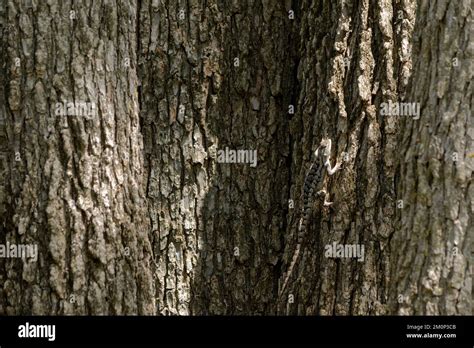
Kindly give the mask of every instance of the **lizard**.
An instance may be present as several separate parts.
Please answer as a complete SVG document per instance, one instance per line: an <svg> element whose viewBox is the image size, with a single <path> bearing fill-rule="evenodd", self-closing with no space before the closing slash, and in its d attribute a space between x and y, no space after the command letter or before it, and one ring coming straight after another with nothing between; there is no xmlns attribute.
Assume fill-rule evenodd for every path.
<svg viewBox="0 0 474 348"><path fill-rule="evenodd" d="M310 215L311 202L310 199L314 191L321 186L325 176L325 171L330 177L341 168L341 163L336 161L336 163L333 168L330 163L330 159L332 143L330 139L324 137L314 153L315 159L310 166L305 177L301 195L303 199L303 206L300 214L300 218L298 223L297 240L296 248L287 271L284 275L283 285L280 290L280 296L282 295L292 274L300 253L304 235L305 235ZM327 207L331 206L333 202L328 202L328 193L323 189L316 192L317 197L324 196L324 201L323 206Z"/></svg>

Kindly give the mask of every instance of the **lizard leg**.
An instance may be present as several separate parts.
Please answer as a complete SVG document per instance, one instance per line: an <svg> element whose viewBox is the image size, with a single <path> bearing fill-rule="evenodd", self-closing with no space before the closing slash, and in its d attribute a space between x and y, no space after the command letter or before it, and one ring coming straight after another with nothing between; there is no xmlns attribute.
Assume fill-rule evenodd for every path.
<svg viewBox="0 0 474 348"><path fill-rule="evenodd" d="M341 169L341 162L337 162L334 166L335 167L331 167L329 160L326 163L327 171L328 175L332 176L335 172Z"/></svg>
<svg viewBox="0 0 474 348"><path fill-rule="evenodd" d="M323 189L316 193L317 196L323 196L324 194L324 201L323 206L328 207L332 205L334 203L328 201L329 197L329 195L327 191Z"/></svg>
<svg viewBox="0 0 474 348"><path fill-rule="evenodd" d="M328 202L326 199L326 197L323 204L324 207L328 207L332 205L334 203L332 202Z"/></svg>
<svg viewBox="0 0 474 348"><path fill-rule="evenodd" d="M329 207L331 206L333 202L330 202L328 201L329 197L329 192L328 194L326 190L325 190L318 191L317 195L324 195L324 201L323 206L325 207Z"/></svg>

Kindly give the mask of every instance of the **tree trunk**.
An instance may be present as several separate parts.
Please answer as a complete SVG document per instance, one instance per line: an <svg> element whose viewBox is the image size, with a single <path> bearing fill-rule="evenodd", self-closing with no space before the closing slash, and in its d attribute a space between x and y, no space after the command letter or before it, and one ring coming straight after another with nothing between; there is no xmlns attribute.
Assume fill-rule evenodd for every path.
<svg viewBox="0 0 474 348"><path fill-rule="evenodd" d="M298 79L301 88L297 107L298 115L293 122L291 131L298 140L293 143L292 197L298 197L307 167L312 160L312 154L323 136L333 139L333 165L337 158L344 161L343 169L326 182L326 189L334 203L330 209L322 209L320 204L314 205L311 226L303 242L300 260L295 267L290 283L279 303L279 313L329 315L386 314L390 254L389 241L394 231L395 205L394 187L397 118L384 118L378 111L380 103L399 98L404 92L411 68L409 44L414 21L414 7L412 1L306 1L301 5L301 13ZM364 247L364 258L359 261L355 258L328 258L324 251L334 243L341 245L359 245ZM286 265L292 256L296 237L296 216L286 232L287 240ZM290 214L298 216L301 205L297 204Z"/></svg>
<svg viewBox="0 0 474 348"><path fill-rule="evenodd" d="M38 261L0 257L0 314L155 314L170 315L291 314L306 315L467 314L470 308L469 231L472 227L472 155L472 129L468 126L472 101L469 32L472 15L468 1L379 0L225 1L170 0L49 2L12 0L0 5L1 46L0 57L0 160L0 242L38 246ZM344 168L323 182L333 206L325 209L315 196L311 216L288 286L279 294L296 247L303 181L315 150L325 136L332 140L331 164L342 159ZM383 105L400 102L421 104L421 118L416 120L382 114ZM332 244L364 247L363 257L330 258L326 252ZM222 155L230 150L257 156L238 163ZM88 117L68 108L69 102L96 108ZM417 38L412 70L412 34ZM56 103L66 103L63 111Z"/></svg>
<svg viewBox="0 0 474 348"><path fill-rule="evenodd" d="M399 200L398 225L392 241L392 259L391 302L395 313L405 315L449 315L472 314L472 296L471 245L473 228L472 219L474 190L471 181L473 165L472 109L473 49L471 40L472 24L472 10L470 1L420 1L417 13L417 24L414 45L414 72L406 101L421 103L421 114L418 120L404 120L401 135L400 167L398 171L397 194Z"/></svg>
<svg viewBox="0 0 474 348"><path fill-rule="evenodd" d="M149 227L146 211L142 137L140 132L136 66L136 36L137 10L133 3L101 4L97 2L53 2L12 0L7 3L6 21L9 25L3 36L2 60L6 63L6 79L7 109L5 122L7 135L8 163L6 192L8 196L0 240L2 244L10 243L37 246L37 260L12 258L1 259L0 313L15 314L151 314L155 312ZM66 110L61 110L56 103L75 103ZM85 113L81 106L89 109Z"/></svg>
<svg viewBox="0 0 474 348"><path fill-rule="evenodd" d="M291 29L294 24L289 20L287 11L281 2L177 2L142 2L140 14L140 54L143 58L140 73L142 80L142 112L151 221L154 250L158 266L156 294L159 311L165 314L274 314L282 233L285 229L289 183L289 158L288 107L295 95ZM218 162L219 151L226 149L238 150L257 150L257 167L246 164Z"/></svg>

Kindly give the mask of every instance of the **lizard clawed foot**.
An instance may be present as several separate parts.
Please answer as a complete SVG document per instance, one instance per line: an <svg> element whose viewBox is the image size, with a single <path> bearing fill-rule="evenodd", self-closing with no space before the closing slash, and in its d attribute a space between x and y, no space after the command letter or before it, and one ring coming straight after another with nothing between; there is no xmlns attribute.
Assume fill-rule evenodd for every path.
<svg viewBox="0 0 474 348"><path fill-rule="evenodd" d="M331 168L330 164L328 161L327 168L328 175L332 176L335 173L339 170L343 168L340 167L342 166L342 162L337 162L334 167Z"/></svg>
<svg viewBox="0 0 474 348"><path fill-rule="evenodd" d="M323 195L324 195L323 207L329 207L334 203L329 201L329 195L326 190L322 189L324 190L319 191L318 194Z"/></svg>
<svg viewBox="0 0 474 348"><path fill-rule="evenodd" d="M324 196L324 201L323 206L325 207L329 207L334 203L329 201L328 202L329 195L325 189L323 189L317 192L316 193L317 196Z"/></svg>

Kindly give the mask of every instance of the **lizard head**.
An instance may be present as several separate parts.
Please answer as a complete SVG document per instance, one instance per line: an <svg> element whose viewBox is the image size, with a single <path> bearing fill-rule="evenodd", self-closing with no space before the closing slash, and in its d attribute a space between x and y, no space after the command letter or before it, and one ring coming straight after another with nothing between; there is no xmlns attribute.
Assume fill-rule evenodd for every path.
<svg viewBox="0 0 474 348"><path fill-rule="evenodd" d="M315 154L316 158L321 155L322 156L326 158L327 158L330 156L331 152L331 147L332 143L330 139L328 138L323 138L321 141L319 146L315 152Z"/></svg>

